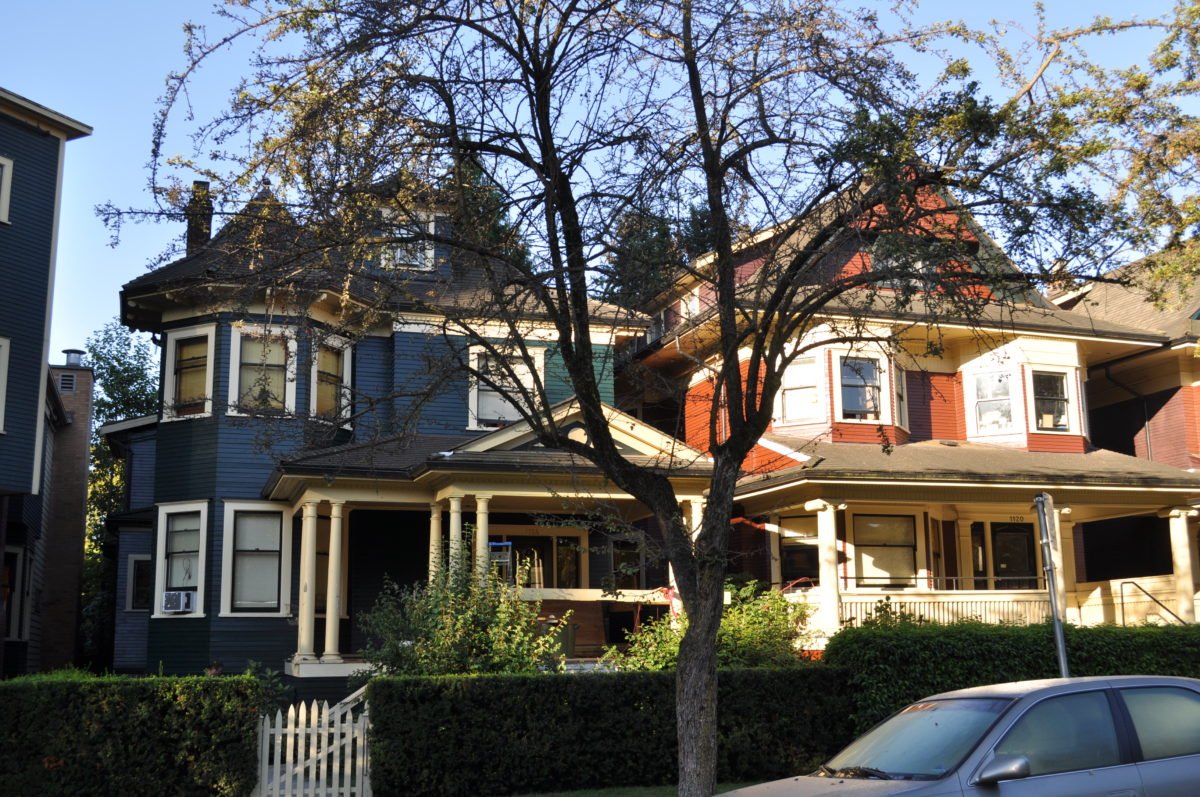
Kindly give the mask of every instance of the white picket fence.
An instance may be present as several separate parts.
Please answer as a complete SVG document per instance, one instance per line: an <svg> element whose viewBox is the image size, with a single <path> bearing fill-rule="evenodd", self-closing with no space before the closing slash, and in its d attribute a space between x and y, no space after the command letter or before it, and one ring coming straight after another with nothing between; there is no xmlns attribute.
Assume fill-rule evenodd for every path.
<svg viewBox="0 0 1200 797"><path fill-rule="evenodd" d="M255 797L371 797L367 750L368 708L365 704L364 688L331 708L328 702L292 705L285 716L281 710L261 720L259 742L259 782Z"/></svg>

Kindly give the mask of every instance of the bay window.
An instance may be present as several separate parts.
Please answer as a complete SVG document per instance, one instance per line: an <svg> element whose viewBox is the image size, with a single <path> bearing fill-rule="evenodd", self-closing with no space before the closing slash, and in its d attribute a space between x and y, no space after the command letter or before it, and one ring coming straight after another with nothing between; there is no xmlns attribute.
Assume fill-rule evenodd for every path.
<svg viewBox="0 0 1200 797"><path fill-rule="evenodd" d="M1067 377L1066 373L1034 371L1032 375L1032 382L1036 428L1039 431L1068 431L1070 426L1068 413L1069 401L1067 386Z"/></svg>
<svg viewBox="0 0 1200 797"><path fill-rule="evenodd" d="M158 506L157 537L155 558L161 564L154 569L154 598L151 607L156 618L204 617L207 528L207 501L163 503ZM164 611L164 594L168 592L192 592L191 609L170 608ZM177 605L187 606L186 602Z"/></svg>
<svg viewBox="0 0 1200 797"><path fill-rule="evenodd" d="M163 419L167 421L211 415L212 410L213 362L213 347L214 325L171 330L166 333L164 346L167 353L167 366L164 373L163 394L164 398Z"/></svg>
<svg viewBox="0 0 1200 797"><path fill-rule="evenodd" d="M280 574L282 542L282 513L277 511L235 511L233 527L233 558L231 607L234 612L278 612L280 607Z"/></svg>
<svg viewBox="0 0 1200 797"><path fill-rule="evenodd" d="M824 414L821 410L818 385L819 373L818 360L814 355L796 358L783 372L781 382L778 417L781 423L796 423L823 419Z"/></svg>
<svg viewBox="0 0 1200 797"><path fill-rule="evenodd" d="M1006 433L1012 431L1013 422L1010 373L1005 371L980 374L975 375L975 415L978 434L982 435Z"/></svg>
<svg viewBox="0 0 1200 797"><path fill-rule="evenodd" d="M272 330L262 326L245 325L232 328L230 351L231 364L229 386L230 411L235 414L247 413L276 414L295 412L295 340L291 330Z"/></svg>
<svg viewBox="0 0 1200 797"><path fill-rule="evenodd" d="M861 420L878 421L881 417L881 370L879 361L875 358L844 356L841 359L841 415L843 420Z"/></svg>
<svg viewBox="0 0 1200 797"><path fill-rule="evenodd" d="M167 516L166 541L166 591L188 590L197 591L199 583L199 561L201 532L199 512L173 513Z"/></svg>

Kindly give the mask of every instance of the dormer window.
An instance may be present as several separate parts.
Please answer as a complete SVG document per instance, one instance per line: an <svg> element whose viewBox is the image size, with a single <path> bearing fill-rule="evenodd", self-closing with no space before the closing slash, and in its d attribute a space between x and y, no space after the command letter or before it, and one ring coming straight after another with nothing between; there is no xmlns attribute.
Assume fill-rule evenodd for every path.
<svg viewBox="0 0 1200 797"><path fill-rule="evenodd" d="M434 271L436 264L434 242L424 236L432 236L436 231L436 219L432 217L422 221L396 229L395 236L401 238L412 236L414 240L402 241L388 241L383 244L379 258L380 268L386 270L419 271L423 272Z"/></svg>

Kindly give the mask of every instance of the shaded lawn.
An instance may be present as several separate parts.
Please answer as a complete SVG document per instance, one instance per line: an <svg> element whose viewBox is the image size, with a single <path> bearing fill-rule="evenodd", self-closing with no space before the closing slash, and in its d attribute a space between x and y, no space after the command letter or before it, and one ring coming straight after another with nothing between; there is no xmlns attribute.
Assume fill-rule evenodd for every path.
<svg viewBox="0 0 1200 797"><path fill-rule="evenodd" d="M676 786L657 786L655 787L623 787L603 789L598 789L521 795L520 797L676 797ZM734 784L721 784L716 788L718 793L749 785L748 783L738 783Z"/></svg>

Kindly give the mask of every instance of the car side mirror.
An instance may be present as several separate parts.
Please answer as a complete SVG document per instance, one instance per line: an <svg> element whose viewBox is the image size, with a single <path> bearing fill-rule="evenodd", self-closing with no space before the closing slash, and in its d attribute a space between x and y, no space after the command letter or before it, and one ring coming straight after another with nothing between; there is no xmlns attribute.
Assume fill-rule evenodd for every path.
<svg viewBox="0 0 1200 797"><path fill-rule="evenodd" d="M1001 781L1025 778L1030 775L1030 762L1027 756L1021 755L997 755L981 769L975 781L979 785L993 785Z"/></svg>

